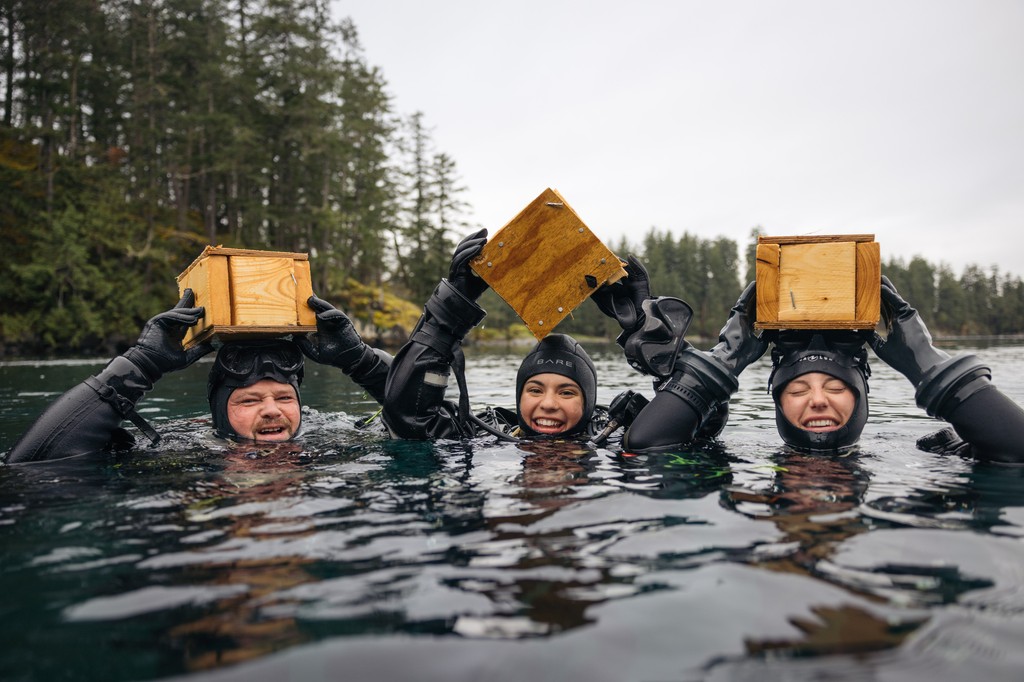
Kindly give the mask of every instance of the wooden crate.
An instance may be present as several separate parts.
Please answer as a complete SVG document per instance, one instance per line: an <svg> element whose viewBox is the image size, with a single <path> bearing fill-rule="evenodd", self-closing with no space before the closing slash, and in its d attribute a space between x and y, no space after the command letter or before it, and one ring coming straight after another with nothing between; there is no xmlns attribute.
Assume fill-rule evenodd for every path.
<svg viewBox="0 0 1024 682"><path fill-rule="evenodd" d="M542 339L601 285L617 281L627 275L618 258L595 236L558 192L549 188L545 190L516 216L491 237L471 266L503 300L511 306L538 340Z"/></svg>
<svg viewBox="0 0 1024 682"><path fill-rule="evenodd" d="M268 337L316 331L315 313L306 303L312 291L308 254L238 249L208 246L192 264L177 277L180 296L189 287L196 294L196 305L205 307L205 317L185 335L183 346L188 348L215 336L223 340Z"/></svg>
<svg viewBox="0 0 1024 682"><path fill-rule="evenodd" d="M874 235L848 235L763 237L758 240L756 262L757 310L755 329L871 329L877 324L880 314L880 282L881 270L879 244L874 241Z"/></svg>

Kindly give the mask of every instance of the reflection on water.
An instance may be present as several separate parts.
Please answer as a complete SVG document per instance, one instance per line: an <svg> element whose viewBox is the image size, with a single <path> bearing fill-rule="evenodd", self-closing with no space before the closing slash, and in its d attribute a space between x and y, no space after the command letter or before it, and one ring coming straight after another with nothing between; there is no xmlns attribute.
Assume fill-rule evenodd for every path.
<svg viewBox="0 0 1024 682"><path fill-rule="evenodd" d="M158 449L144 448L120 458L40 467L0 467L0 540L4 549L1 679L390 679L1019 679L1024 660L1018 644L1024 632L1024 470L918 452L912 443L938 426L913 407L913 392L902 378L876 362L871 386L872 416L859 452L843 458L808 457L783 450L776 434L763 361L747 371L722 440L663 455L636 455L574 443L398 442L355 424L374 408L346 379L319 368L307 374L303 442L268 448L239 447L210 437L205 409L205 366L194 367L164 381L144 404L166 438ZM0 365L0 435L5 450L41 407L99 365ZM479 352L469 358L470 391L479 404L510 405L517 355ZM1024 346L980 349L1001 387L1019 402L1024 398ZM595 353L605 403L623 388L650 390L611 350Z"/></svg>

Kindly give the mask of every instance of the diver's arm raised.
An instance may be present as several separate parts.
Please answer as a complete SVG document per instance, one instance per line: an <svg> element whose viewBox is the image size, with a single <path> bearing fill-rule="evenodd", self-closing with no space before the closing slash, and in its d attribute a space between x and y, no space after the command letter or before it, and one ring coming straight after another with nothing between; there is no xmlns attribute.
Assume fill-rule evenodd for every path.
<svg viewBox="0 0 1024 682"><path fill-rule="evenodd" d="M917 404L931 416L948 421L965 441L971 445L970 454L979 459L1008 462L1024 462L1024 411L991 383L991 370L974 355L966 354L952 356L934 346L930 332L916 309L900 296L893 284L883 275L881 282L881 313L888 332L884 339L876 333L871 344L878 357L905 376L916 389L915 397Z"/></svg>
<svg viewBox="0 0 1024 682"><path fill-rule="evenodd" d="M698 435L713 436L720 432L727 417L729 399L738 387L738 375L749 365L761 357L767 349L768 341L754 333L753 318L756 302L755 284L751 282L739 297L719 335L719 343L708 351L699 351L683 340L678 346L670 372L656 387L657 394L638 416L624 436L624 448L636 451L662 449L687 444ZM635 358L644 356L643 335L657 334L658 319L668 322L671 317L678 317L684 311L674 304L677 314L666 316L660 299L644 304L648 314L643 330L626 342L627 358L631 353Z"/></svg>
<svg viewBox="0 0 1024 682"><path fill-rule="evenodd" d="M48 407L21 437L9 453L7 463L21 463L63 458L102 451L111 447L120 433L128 444L133 440L119 426L126 419L131 419L141 426L145 424L136 414L135 405L164 373L185 368L213 349L209 343L201 343L185 351L182 346L182 340L187 330L204 316L204 308L194 306L195 299L192 291L187 289L175 307L150 319L144 327L136 344L110 362L101 372L69 390ZM157 436L150 429L151 438Z"/></svg>
<svg viewBox="0 0 1024 682"><path fill-rule="evenodd" d="M394 436L407 439L458 438L472 435L472 428L464 422L468 417L468 396L462 395L462 408L444 399L453 362L461 370L463 362L461 343L467 333L483 319L486 313L475 301L488 285L469 270L469 261L479 253L486 241L486 229L466 237L458 246L453 257L448 279L442 279L425 305L423 314L409 340L395 357L388 377L382 414L384 422Z"/></svg>

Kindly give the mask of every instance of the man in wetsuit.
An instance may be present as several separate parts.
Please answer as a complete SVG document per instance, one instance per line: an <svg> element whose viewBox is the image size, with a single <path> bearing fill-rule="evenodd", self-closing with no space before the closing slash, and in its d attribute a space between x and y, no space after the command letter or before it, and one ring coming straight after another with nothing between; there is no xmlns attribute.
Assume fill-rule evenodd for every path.
<svg viewBox="0 0 1024 682"><path fill-rule="evenodd" d="M317 316L317 331L294 341L276 340L225 343L219 350L208 380L208 397L215 430L221 437L273 442L293 439L301 427L300 385L303 377L303 353L314 361L338 367L377 400L381 401L391 358L387 353L371 348L360 339L346 315L314 295L307 301ZM175 307L148 320L135 345L110 361L102 371L66 392L47 408L12 448L6 462L13 464L65 458L133 447L135 438L120 425L126 418L134 423L155 443L160 437L138 414L134 407L165 373L183 369L215 349L209 341L184 350L181 343L185 333L205 315L202 307L194 307L194 292L187 289Z"/></svg>
<svg viewBox="0 0 1024 682"><path fill-rule="evenodd" d="M934 451L955 452L990 461L1024 462L1024 411L991 383L991 372L974 354L951 356L935 347L922 319L885 276L881 282L882 317L889 333L859 338L849 332L803 333L780 333L774 336L771 388L779 433L788 446L811 452L836 452L857 444L868 416L867 379L870 374L864 344L871 345L877 356L906 377L916 388L916 401L929 415L949 422L952 427L919 441L919 447ZM637 451L665 449L687 444L699 434L716 433L707 426L719 416L738 387L739 374L769 349L769 334L757 335L753 327L756 299L754 282L743 291L720 333L719 343L707 352L698 350L682 340L670 368L663 365L652 369L630 358L631 365L655 377L656 396L634 421L624 439L624 448ZM618 292L619 307L609 312L629 334L623 345L628 349L642 347L646 336L659 338L675 313L663 310L659 299L631 300L626 291L627 281ZM637 309L646 314L645 326L636 327Z"/></svg>
<svg viewBox="0 0 1024 682"><path fill-rule="evenodd" d="M448 278L441 281L424 307L424 312L409 340L396 356L388 379L382 415L384 422L395 437L408 439L471 438L483 432L513 436L548 436L569 437L596 433L604 423L596 403L597 379L593 362L581 345L566 334L549 334L529 352L518 370L516 384L517 411L494 407L476 415L471 413L464 378L464 358L461 347L465 335L485 317L485 311L475 302L489 286L470 269L469 263L484 248L487 232L485 228L464 238L454 252ZM452 369L461 390L459 404L444 400Z"/></svg>

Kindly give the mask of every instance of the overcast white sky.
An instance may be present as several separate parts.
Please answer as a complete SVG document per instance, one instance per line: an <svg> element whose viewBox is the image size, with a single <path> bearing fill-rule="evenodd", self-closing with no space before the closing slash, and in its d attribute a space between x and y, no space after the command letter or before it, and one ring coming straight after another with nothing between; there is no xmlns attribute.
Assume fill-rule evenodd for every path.
<svg viewBox="0 0 1024 682"><path fill-rule="evenodd" d="M885 258L919 256L952 266L957 274L970 263L1024 275L1024 0L542 0L334 0L336 14L354 19L369 63L381 67L399 113L422 111L437 148L455 159L475 221L495 232L546 187L557 188L597 235L609 244L625 234L636 244L650 228L734 239L744 248L755 225L771 235L874 233Z"/></svg>

